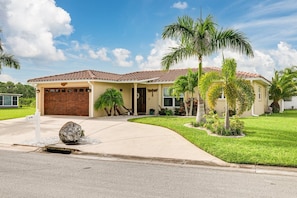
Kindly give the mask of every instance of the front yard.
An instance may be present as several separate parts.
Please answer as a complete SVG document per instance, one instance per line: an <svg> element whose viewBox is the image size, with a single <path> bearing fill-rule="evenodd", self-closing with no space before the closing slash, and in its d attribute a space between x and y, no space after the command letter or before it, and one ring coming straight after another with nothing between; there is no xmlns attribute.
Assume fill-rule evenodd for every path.
<svg viewBox="0 0 297 198"><path fill-rule="evenodd" d="M24 107L20 108L6 108L0 109L0 120L5 120L9 119L25 117L29 115L31 115L35 113L35 108L31 107Z"/></svg>
<svg viewBox="0 0 297 198"><path fill-rule="evenodd" d="M227 162L243 164L254 164L265 165L282 166L297 167L297 111L290 110L280 114L275 114L266 116L242 118L241 120L245 122L245 128L244 132L246 136L239 138L221 137L209 136L205 131L187 127L183 124L194 122L196 118L159 116L153 117L148 117L132 119L130 121L155 125L166 127L178 133L198 147L219 158Z"/></svg>

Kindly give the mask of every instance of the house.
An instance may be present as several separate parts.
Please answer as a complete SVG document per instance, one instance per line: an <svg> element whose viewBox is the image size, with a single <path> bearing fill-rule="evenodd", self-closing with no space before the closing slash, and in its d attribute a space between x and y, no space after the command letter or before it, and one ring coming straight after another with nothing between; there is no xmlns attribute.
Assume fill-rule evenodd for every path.
<svg viewBox="0 0 297 198"><path fill-rule="evenodd" d="M23 96L22 95L22 94L5 93L4 93L0 93L0 108L18 108L19 106L19 97Z"/></svg>
<svg viewBox="0 0 297 198"><path fill-rule="evenodd" d="M41 112L41 115L73 115L94 117L105 116L104 110L94 111L94 101L108 88L114 88L120 91L123 95L124 103L126 107L134 110L134 115L145 114L149 114L150 109L154 109L157 115L159 107L173 109L179 107L179 101L168 94L168 89L179 75L187 75L188 69L175 69L166 71L162 70L146 71L141 71L124 74L117 74L91 70L77 71L75 72L37 78L28 80L29 83L35 86L36 92L37 109ZM245 116L252 115L258 115L263 114L268 107L268 87L270 82L260 75L246 72L238 72L237 75L250 81L254 88L256 95L256 99L251 110L244 113ZM224 97L218 100L216 111L220 113L224 112ZM212 67L204 67L203 72L216 71L220 71L220 68Z"/></svg>

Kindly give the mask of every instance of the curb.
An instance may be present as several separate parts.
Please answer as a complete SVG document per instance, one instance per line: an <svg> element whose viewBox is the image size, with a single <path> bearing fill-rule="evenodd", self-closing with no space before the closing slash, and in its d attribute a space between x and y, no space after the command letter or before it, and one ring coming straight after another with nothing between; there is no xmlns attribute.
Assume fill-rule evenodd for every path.
<svg viewBox="0 0 297 198"><path fill-rule="evenodd" d="M289 176L293 176L297 177L297 168L288 167L268 166L258 165L246 164L222 163L218 163L210 161L195 160L181 159L172 158L154 157L148 157L129 155L116 154L100 153L88 152L84 152L78 149L70 148L60 147L53 145L49 145L42 148L43 152L50 152L67 154L71 154L85 156L94 156L102 158L111 158L123 160L138 161L152 163L163 163L179 165L189 165L198 166L196 165L205 166L215 167L222 168L226 168L231 171L237 169L237 170L246 171L252 172L258 174L269 174Z"/></svg>
<svg viewBox="0 0 297 198"><path fill-rule="evenodd" d="M83 156L89 155L93 156L109 158L113 158L125 160L129 160L142 161L152 162L167 163L185 165L196 165L213 166L224 167L228 167L228 164L220 164L213 162L209 161L181 159L170 158L156 157L147 157L131 155L113 154L104 153L84 152L78 149L61 147L53 145L47 145L41 149L45 152L49 152L66 154L85 155Z"/></svg>

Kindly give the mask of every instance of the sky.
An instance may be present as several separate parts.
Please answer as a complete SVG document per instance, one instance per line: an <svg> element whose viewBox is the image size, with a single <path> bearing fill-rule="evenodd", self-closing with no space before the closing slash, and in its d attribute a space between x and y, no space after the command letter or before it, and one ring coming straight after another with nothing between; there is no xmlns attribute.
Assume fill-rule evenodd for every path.
<svg viewBox="0 0 297 198"><path fill-rule="evenodd" d="M26 83L28 79L83 70L95 70L120 74L138 71L162 69L161 62L162 57L170 51L170 47L176 46L178 41L170 39L162 39L162 33L165 26L175 23L178 17L187 15L194 19L203 18L212 15L218 29L232 28L244 33L253 47L254 57L250 58L227 49L203 58L203 66L222 67L222 51L225 58L235 58L237 62L237 70L248 72L257 73L271 80L275 70L280 70L297 64L297 0L291 0L239 0L235 1L221 0L116 0L0 0L0 36L2 44L6 53L12 54L19 60L21 67L20 71L3 66L0 76L0 81L4 82L8 81ZM197 58L194 57L174 65L170 68L195 68L198 64Z"/></svg>

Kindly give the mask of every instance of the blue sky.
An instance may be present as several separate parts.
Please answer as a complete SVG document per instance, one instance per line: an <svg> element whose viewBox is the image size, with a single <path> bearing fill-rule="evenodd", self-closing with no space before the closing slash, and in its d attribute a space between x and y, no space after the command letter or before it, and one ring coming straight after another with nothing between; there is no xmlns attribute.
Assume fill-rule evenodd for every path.
<svg viewBox="0 0 297 198"><path fill-rule="evenodd" d="M249 58L224 49L224 56L237 59L238 70L258 73L271 80L274 71L297 64L297 0L284 0L280 1L270 0L231 1L223 0L188 0L184 1L172 0L92 0L85 1L81 0L0 0L0 27L3 31L0 35L6 52L14 54L21 64L21 69L17 70L3 67L0 76L0 81L9 81L26 83L28 79L44 76L89 69L118 73L124 73L136 71L161 69L160 59L168 52L169 47L175 46L178 42L170 39L162 40L161 35L164 27L177 21L178 16L187 15L195 19L212 15L219 28L235 28L246 34L252 45L255 54L255 58ZM222 60L221 53L204 58L204 66L215 66L220 67ZM197 60L192 58L171 67L180 68L197 67Z"/></svg>

